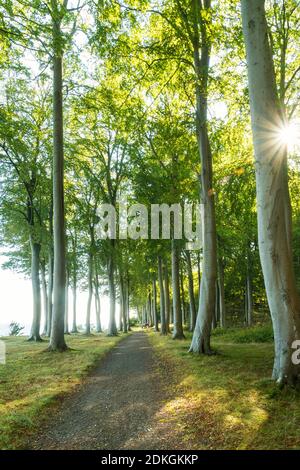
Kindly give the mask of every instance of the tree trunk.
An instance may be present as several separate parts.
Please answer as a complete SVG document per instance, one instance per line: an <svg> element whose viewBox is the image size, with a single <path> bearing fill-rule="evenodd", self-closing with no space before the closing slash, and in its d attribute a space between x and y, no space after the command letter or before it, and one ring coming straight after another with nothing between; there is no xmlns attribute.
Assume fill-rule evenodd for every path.
<svg viewBox="0 0 300 470"><path fill-rule="evenodd" d="M153 317L152 304L153 306L151 291L149 288L148 296L148 300L147 305L149 321L149 325L152 329L154 323L153 322Z"/></svg>
<svg viewBox="0 0 300 470"><path fill-rule="evenodd" d="M72 289L73 297L73 307L72 324L72 328L71 333L78 333L77 324L77 277L76 275L74 276L73 274L73 285Z"/></svg>
<svg viewBox="0 0 300 470"><path fill-rule="evenodd" d="M70 334L69 331L69 314L68 316L69 310L69 278L68 271L66 271L66 284L65 303L65 310L64 329L64 333L68 335Z"/></svg>
<svg viewBox="0 0 300 470"><path fill-rule="evenodd" d="M197 254L197 268L198 284L198 295L200 292L201 276L201 267L200 254L200 250Z"/></svg>
<svg viewBox="0 0 300 470"><path fill-rule="evenodd" d="M122 331L126 334L128 330L127 325L127 309L126 305L127 303L124 278L121 272L120 273L120 301L121 299L120 306L120 327L121 325L120 331Z"/></svg>
<svg viewBox="0 0 300 470"><path fill-rule="evenodd" d="M164 286L165 292L164 291L165 307L165 313L166 329L169 334L170 330L170 297L169 280L169 276L167 263L167 261L163 267L164 282Z"/></svg>
<svg viewBox="0 0 300 470"><path fill-rule="evenodd" d="M110 301L109 324L108 327L108 336L117 336L117 330L115 316L115 301L116 303L115 294L115 273L114 262L115 262L114 258L115 240L111 239L110 242L110 249L107 268L108 270L109 297Z"/></svg>
<svg viewBox="0 0 300 470"><path fill-rule="evenodd" d="M31 256L31 279L32 283L33 303L33 317L30 335L27 341L42 341L40 334L41 308L41 301L40 278L39 274L40 270L40 255L41 245L33 240L33 236L31 234L30 238Z"/></svg>
<svg viewBox="0 0 300 470"><path fill-rule="evenodd" d="M90 323L91 313L91 308L93 293L93 260L92 249L90 246L90 250L88 264L88 296L87 307L86 316L85 333L86 335L90 335L91 331Z"/></svg>
<svg viewBox="0 0 300 470"><path fill-rule="evenodd" d="M187 264L188 282L189 295L190 317L190 331L193 331L195 327L196 319L196 306L194 292L194 284L192 266L190 253L187 249L185 252Z"/></svg>
<svg viewBox="0 0 300 470"><path fill-rule="evenodd" d="M63 127L62 70L62 39L60 14L56 0L52 0L51 4L52 8L53 28L53 135L53 203L54 209L53 222L54 244L54 280L53 303L53 315L49 350L54 351L63 351L67 349L64 337L65 290L66 280L66 261L65 238L64 188L64 148Z"/></svg>
<svg viewBox="0 0 300 470"><path fill-rule="evenodd" d="M48 264L48 307L47 311L48 315L47 325L46 336L50 338L51 332L52 323L53 301L53 266L54 268L53 251L51 246L49 253Z"/></svg>
<svg viewBox="0 0 300 470"><path fill-rule="evenodd" d="M157 333L159 330L158 323L157 304L157 297L156 284L156 280L155 275L152 280L153 299L153 313L154 329Z"/></svg>
<svg viewBox="0 0 300 470"><path fill-rule="evenodd" d="M247 264L246 283L245 304L246 315L245 318L247 326L251 326L252 324L253 310L253 303L252 288L251 269L251 265L249 244L248 243L247 250Z"/></svg>
<svg viewBox="0 0 300 470"><path fill-rule="evenodd" d="M130 331L131 331L130 320L130 307L129 290L129 275L127 271L126 280L125 288L126 296L126 312L127 326L127 330Z"/></svg>
<svg viewBox="0 0 300 470"><path fill-rule="evenodd" d="M181 309L182 315L182 320L184 324L184 311L185 305L184 307L185 297L184 292L183 279L182 268L181 270L179 265L179 274L180 292Z"/></svg>
<svg viewBox="0 0 300 470"><path fill-rule="evenodd" d="M218 285L219 303L219 307L220 327L225 329L226 325L226 313L225 304L224 283L224 268L223 261L219 257L218 262Z"/></svg>
<svg viewBox="0 0 300 470"><path fill-rule="evenodd" d="M119 318L119 323L118 327L119 331L122 331L123 327L123 321L124 307L123 290L122 281L120 278L120 283L119 287L120 291L120 301Z"/></svg>
<svg viewBox="0 0 300 470"><path fill-rule="evenodd" d="M179 255L176 240L172 239L171 243L172 255L172 279L173 301L173 313L174 319L173 339L184 339L182 320L182 313L180 301L180 287L179 264Z"/></svg>
<svg viewBox="0 0 300 470"><path fill-rule="evenodd" d="M95 261L95 267L94 265L95 275L94 283L95 287L95 302L96 322L96 332L101 334L102 330L101 319L101 304L99 292L99 280L98 276L96 260Z"/></svg>
<svg viewBox="0 0 300 470"><path fill-rule="evenodd" d="M213 183L212 156L208 133L207 122L208 70L209 72L210 53L209 34L207 34L207 27L198 8L198 2L194 2L197 4L195 11L195 17L197 26L196 31L198 30L198 24L200 24L201 36L201 40L196 34L194 42L194 64L196 75L196 121L197 141L201 163L201 196L202 222L203 232L202 236L203 250L203 266L200 290L199 308L192 340L190 348L190 352L211 354L210 340L212 321L215 310L215 286L217 274L217 254L216 231L215 209ZM204 0L204 6L210 8L210 0ZM201 59L198 53L201 46Z"/></svg>
<svg viewBox="0 0 300 470"><path fill-rule="evenodd" d="M48 327L47 328L48 316L48 296L47 287L46 276L45 261L43 260L40 265L41 273L42 292L43 294L43 303L44 321L43 336L46 336Z"/></svg>
<svg viewBox="0 0 300 470"><path fill-rule="evenodd" d="M160 255L158 258L158 278L160 293L160 310L161 330L160 328L161 335L167 335L166 323L165 314L165 304L164 291L163 278L162 259Z"/></svg>
<svg viewBox="0 0 300 470"><path fill-rule="evenodd" d="M246 323L248 327L252 326L253 308L252 289L252 283L251 279L250 272L247 273L246 284L246 297L245 301L246 305Z"/></svg>
<svg viewBox="0 0 300 470"><path fill-rule="evenodd" d="M216 302L215 306L215 310L212 321L212 329L218 328L217 327L219 316L219 293L218 282L216 282L215 288Z"/></svg>
<svg viewBox="0 0 300 470"><path fill-rule="evenodd" d="M293 341L300 338L300 300L296 289L291 242L291 210L288 185L287 162L287 147L278 138L278 134L285 124L285 118L280 107L276 84L273 60L268 38L268 28L265 16L264 2L260 0L242 0L242 7L243 29L247 55L249 88L252 128L255 155L259 251L268 301L272 319L274 331L275 357L273 371L273 377L279 384L290 383L296 380L300 367L292 363L291 356L293 352L292 345Z"/></svg>

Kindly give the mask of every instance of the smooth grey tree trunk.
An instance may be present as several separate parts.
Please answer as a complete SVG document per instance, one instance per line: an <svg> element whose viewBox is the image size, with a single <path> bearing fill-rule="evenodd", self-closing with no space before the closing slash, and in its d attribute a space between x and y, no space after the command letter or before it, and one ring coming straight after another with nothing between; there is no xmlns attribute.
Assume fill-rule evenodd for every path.
<svg viewBox="0 0 300 470"><path fill-rule="evenodd" d="M92 249L90 246L90 250L88 262L88 294L87 309L86 313L85 334L90 336L91 332L91 326L90 322L91 316L91 309L93 293L93 260Z"/></svg>
<svg viewBox="0 0 300 470"><path fill-rule="evenodd" d="M108 336L117 336L117 331L115 315L115 305L116 301L115 292L115 266L114 268L115 262L114 258L115 256L114 252L115 250L115 242L112 238L110 241L110 249L107 267L108 273L109 295L110 304L109 319L108 332Z"/></svg>
<svg viewBox="0 0 300 470"><path fill-rule="evenodd" d="M41 308L41 300L40 277L40 254L41 246L39 243L35 242L32 235L30 235L31 259L31 279L32 283L33 303L33 316L30 334L28 341L42 341L40 334Z"/></svg>
<svg viewBox="0 0 300 470"><path fill-rule="evenodd" d="M217 275L217 253L215 207L213 185L212 155L209 139L207 123L207 115L208 105L207 101L208 93L208 76L210 57L210 42L206 24L201 15L201 10L196 0L195 0L195 20L196 28L194 28L195 36L193 43L194 47L194 67L196 75L196 123L197 141L201 164L201 186L200 191L201 195L202 221L203 265L200 292L199 307L193 336L189 352L211 354L210 338L212 322L215 311L215 286ZM211 6L211 0L204 0L203 4L208 10ZM199 37L199 27L201 32L201 37Z"/></svg>
<svg viewBox="0 0 300 470"><path fill-rule="evenodd" d="M71 333L76 334L74 333L78 333L77 324L77 283L76 279L73 278L72 297L72 326Z"/></svg>
<svg viewBox="0 0 300 470"><path fill-rule="evenodd" d="M153 322L152 307L153 303L152 301L151 290L149 290L148 295L147 308L148 312L149 324L150 327L153 327Z"/></svg>
<svg viewBox="0 0 300 470"><path fill-rule="evenodd" d="M253 312L253 306L252 287L252 282L251 277L249 272L247 273L246 284L246 297L245 301L246 305L246 323L248 327L252 326Z"/></svg>
<svg viewBox="0 0 300 470"><path fill-rule="evenodd" d="M64 147L63 124L63 107L62 88L63 84L62 73L62 43L61 20L61 13L58 9L58 5L56 0L51 0L53 33L53 210L54 257L53 308L53 314L49 350L54 351L63 351L67 349L64 336L65 291L66 279L66 258L65 235L64 187Z"/></svg>
<svg viewBox="0 0 300 470"><path fill-rule="evenodd" d="M64 329L64 333L68 335L70 334L69 331L69 280L68 269L66 272L66 284L65 303L65 310Z"/></svg>
<svg viewBox="0 0 300 470"><path fill-rule="evenodd" d="M173 339L184 339L182 320L182 312L180 300L180 285L179 262L179 254L177 245L176 240L172 239L171 243L172 259L172 279L173 301L173 319L174 323L173 334Z"/></svg>
<svg viewBox="0 0 300 470"><path fill-rule="evenodd" d="M162 259L160 255L158 258L158 278L160 293L160 314L161 326L160 331L161 335L167 335L166 323L165 316L165 302L164 293L163 276Z"/></svg>
<svg viewBox="0 0 300 470"><path fill-rule="evenodd" d="M193 331L195 327L196 319L196 307L194 291L194 284L192 266L190 252L186 249L185 253L187 264L188 282L189 296L190 318L190 331Z"/></svg>
<svg viewBox="0 0 300 470"><path fill-rule="evenodd" d="M165 315L166 329L169 334L170 330L170 294L169 281L169 277L167 261L166 260L163 266L164 283L164 287L165 293L164 291L165 307Z"/></svg>
<svg viewBox="0 0 300 470"><path fill-rule="evenodd" d="M120 304L119 315L118 330L121 331L123 330L123 323L124 307L123 290L122 282L120 278L120 283L119 287L120 293Z"/></svg>
<svg viewBox="0 0 300 470"><path fill-rule="evenodd" d="M154 329L157 333L159 330L158 323L157 304L157 295L156 284L156 280L155 275L152 280L152 284L153 298L152 297L153 305L153 313Z"/></svg>
<svg viewBox="0 0 300 470"><path fill-rule="evenodd" d="M51 332L52 323L53 303L53 269L54 267L53 252L52 248L50 248L48 260L48 307L47 311L48 315L47 325L46 336L50 338Z"/></svg>
<svg viewBox="0 0 300 470"><path fill-rule="evenodd" d="M102 330L101 319L101 304L99 290L99 279L97 269L97 264L95 259L95 264L94 268L95 272L94 280L95 290L95 302L96 322L96 332L101 334Z"/></svg>
<svg viewBox="0 0 300 470"><path fill-rule="evenodd" d="M125 281L123 276L120 272L120 290L121 306L120 304L121 309L120 311L121 315L120 318L121 322L121 326L120 330L124 332L125 333L127 333L128 329L127 320L127 305L126 290Z"/></svg>
<svg viewBox="0 0 300 470"><path fill-rule="evenodd" d="M255 156L258 232L259 250L267 296L273 324L274 334L275 355L273 371L273 377L279 384L292 383L297 379L300 367L293 364L291 358L293 352L292 345L293 341L300 338L300 301L297 291L293 266L291 222L291 209L288 184L287 161L287 146L279 141L278 134L286 122L284 114L281 108L277 90L273 59L268 36L268 28L265 15L264 0L241 0L242 8L243 30L246 48L252 128Z"/></svg>
<svg viewBox="0 0 300 470"><path fill-rule="evenodd" d="M46 274L45 261L43 260L40 265L41 279L42 290L43 298L43 307L44 319L43 336L46 336L47 332L48 312L48 294L47 287Z"/></svg>
<svg viewBox="0 0 300 470"><path fill-rule="evenodd" d="M201 267L200 254L200 250L197 255L197 268L198 284L198 293L200 292L201 276Z"/></svg>
<svg viewBox="0 0 300 470"><path fill-rule="evenodd" d="M226 313L225 300L224 279L224 267L223 260L219 258L218 259L218 293L219 311L220 325L221 329L226 327Z"/></svg>
<svg viewBox="0 0 300 470"><path fill-rule="evenodd" d="M127 326L127 330L130 331L131 331L130 320L130 306L129 289L129 275L127 271L126 280L125 288L126 298L126 312Z"/></svg>
<svg viewBox="0 0 300 470"><path fill-rule="evenodd" d="M249 250L249 246L247 246L247 261L246 282L245 303L245 318L247 326L252 326L253 312L253 298L252 287L251 266L251 262Z"/></svg>

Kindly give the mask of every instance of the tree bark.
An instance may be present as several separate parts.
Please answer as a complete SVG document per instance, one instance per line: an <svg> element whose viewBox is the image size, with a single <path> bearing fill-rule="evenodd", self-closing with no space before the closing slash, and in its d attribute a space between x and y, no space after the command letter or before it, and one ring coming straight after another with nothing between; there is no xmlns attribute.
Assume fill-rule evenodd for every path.
<svg viewBox="0 0 300 470"><path fill-rule="evenodd" d="M172 255L172 279L173 301L173 313L174 319L173 339L184 339L182 320L182 313L180 301L180 288L179 265L179 255L176 240L172 239L171 243Z"/></svg>
<svg viewBox="0 0 300 470"><path fill-rule="evenodd" d="M165 314L166 328L168 334L170 331L170 296L169 279L168 266L166 261L163 267L164 282L164 286L165 292L164 291L165 307Z"/></svg>
<svg viewBox="0 0 300 470"><path fill-rule="evenodd" d="M246 305L246 323L248 327L252 326L253 310L252 288L252 282L251 277L249 272L247 273L246 284L246 297L245 301Z"/></svg>
<svg viewBox="0 0 300 470"><path fill-rule="evenodd" d="M53 254L52 246L49 251L48 264L48 307L47 311L48 315L47 325L46 336L50 338L51 332L52 323L53 301L53 269L54 265Z"/></svg>
<svg viewBox="0 0 300 470"><path fill-rule="evenodd" d="M160 293L160 313L161 327L160 331L161 335L167 335L166 323L165 314L165 304L164 291L163 278L162 259L160 255L158 258L158 278Z"/></svg>
<svg viewBox="0 0 300 470"><path fill-rule="evenodd" d="M219 258L218 259L218 295L219 307L220 327L225 329L226 325L226 312L225 303L224 282L224 269L223 260Z"/></svg>
<svg viewBox="0 0 300 470"><path fill-rule="evenodd" d="M153 312L152 308L153 304L152 300L151 289L149 289L148 294L147 306L148 312L149 321L149 325L152 329L154 323L153 322Z"/></svg>
<svg viewBox="0 0 300 470"><path fill-rule="evenodd" d="M289 195L287 165L287 146L278 140L278 134L285 125L286 120L281 108L277 90L273 59L268 38L268 29L265 15L264 2L260 0L242 0L242 8L243 30L246 48L252 128L255 157L257 204L258 230L259 251L268 301L272 319L274 332L275 356L273 371L273 377L279 384L292 383L296 380L300 367L293 364L291 358L293 352L292 345L293 341L300 338L300 300L297 292L294 272L291 239L291 208Z"/></svg>
<svg viewBox="0 0 300 470"><path fill-rule="evenodd" d="M127 323L127 310L126 303L127 305L125 282L123 274L120 271L120 300L121 298L120 307L120 331L122 331L126 334L128 330Z"/></svg>
<svg viewBox="0 0 300 470"><path fill-rule="evenodd" d="M73 299L71 300L73 300L72 325L71 333L76 334L74 333L78 333L77 324L77 277L76 274L74 278L73 276L73 283L72 290L73 296L72 294Z"/></svg>
<svg viewBox="0 0 300 470"><path fill-rule="evenodd" d="M129 288L129 274L127 270L126 279L125 289L126 297L126 312L127 326L127 330L130 331L131 331L130 320L130 307Z"/></svg>
<svg viewBox="0 0 300 470"><path fill-rule="evenodd" d="M101 304L99 290L99 279L97 269L96 259L94 268L95 272L94 280L95 290L95 302L96 322L96 332L101 334L102 330L101 319Z"/></svg>
<svg viewBox="0 0 300 470"><path fill-rule="evenodd" d="M246 318L245 316L247 326L251 326L252 324L253 312L253 301L252 288L251 267L250 252L249 245L248 243L247 250L247 257L246 264L247 262L246 283L246 291L245 300L246 314Z"/></svg>
<svg viewBox="0 0 300 470"><path fill-rule="evenodd" d="M74 236L71 236L73 260L72 267L72 326L71 333L76 334L74 333L78 333L77 324L77 257L77 237L76 230Z"/></svg>
<svg viewBox="0 0 300 470"><path fill-rule="evenodd" d="M91 332L90 320L91 316L91 308L93 293L93 259L92 248L90 247L89 257L88 262L88 295L87 308L86 315L85 334L90 336Z"/></svg>
<svg viewBox="0 0 300 470"><path fill-rule="evenodd" d="M196 121L197 141L201 164L201 186L202 220L203 234L202 238L203 246L203 266L200 290L199 308L192 340L189 352L211 354L210 340L212 321L215 310L215 286L217 274L217 254L216 231L215 208L213 184L212 157L207 125L207 118L208 74L210 58L210 46L206 23L201 14L201 10L197 0L194 0L195 4L195 37L193 41L194 51L194 65L196 76ZM211 0L204 0L204 7L209 9L211 5ZM200 26L201 40L198 32ZM201 47L201 57L199 53Z"/></svg>
<svg viewBox="0 0 300 470"><path fill-rule="evenodd" d="M62 44L61 21L61 13L58 9L57 0L51 0L52 9L53 39L53 141L53 207L54 205L53 218L54 248L54 279L53 302L53 314L49 350L54 351L63 351L67 349L64 337L65 290L66 280L66 260L65 237L64 187L64 148L63 125L63 108L62 87L63 83L62 74Z"/></svg>
<svg viewBox="0 0 300 470"><path fill-rule="evenodd" d="M154 275L152 281L153 300L153 313L154 329L157 333L159 330L158 323L157 304L157 296L156 283L156 279Z"/></svg>
<svg viewBox="0 0 300 470"><path fill-rule="evenodd" d="M65 303L65 309L64 328L64 333L68 335L70 334L69 331L69 280L68 269L66 272L66 284Z"/></svg>
<svg viewBox="0 0 300 470"><path fill-rule="evenodd" d="M35 242L32 235L30 235L31 259L31 279L32 283L33 303L33 317L30 334L28 341L42 341L40 334L41 308L41 301L40 278L39 274L40 272L40 254L41 246L39 243Z"/></svg>
<svg viewBox="0 0 300 470"><path fill-rule="evenodd" d="M194 284L192 266L190 253L187 249L185 252L187 264L188 281L189 295L190 317L190 331L193 331L195 327L196 319L196 307L194 291Z"/></svg>
<svg viewBox="0 0 300 470"><path fill-rule="evenodd" d="M47 288L46 273L45 262L46 261L42 260L40 265L41 277L42 290L43 298L43 303L44 321L43 336L46 336L48 327L47 328L48 316L48 295Z"/></svg>
<svg viewBox="0 0 300 470"><path fill-rule="evenodd" d="M115 259L115 240L111 239L110 242L110 248L107 267L108 273L109 294L110 304L109 320L108 331L108 336L117 336L117 330L115 316L115 304L116 300L115 295L115 268L114 266L115 262L114 257Z"/></svg>

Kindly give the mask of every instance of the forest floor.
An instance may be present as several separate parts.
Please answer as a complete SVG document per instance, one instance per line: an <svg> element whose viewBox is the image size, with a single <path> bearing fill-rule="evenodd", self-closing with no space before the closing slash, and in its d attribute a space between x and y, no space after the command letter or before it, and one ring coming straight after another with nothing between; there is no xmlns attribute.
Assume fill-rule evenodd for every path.
<svg viewBox="0 0 300 470"><path fill-rule="evenodd" d="M0 366L0 448L65 449L300 449L300 393L294 390L278 390L269 378L272 370L273 349L271 328L260 327L255 329L215 330L213 337L213 346L218 354L208 357L192 355L187 352L191 337L186 333L187 339L176 341L150 331L136 331L126 337L108 338L103 335L90 337L78 336L68 338L68 342L73 349L64 354L42 353L46 345L26 343L23 338L7 339L8 355L7 367Z"/></svg>
<svg viewBox="0 0 300 470"><path fill-rule="evenodd" d="M2 338L6 344L6 365L0 364L0 449L12 449L24 447L28 437L42 427L49 416L57 407L65 396L76 389L90 371L108 351L122 339L124 335L116 337L107 337L103 334L87 336L79 334L66 336L66 341L71 349L64 353L53 353L45 352L47 345L46 340L41 343L28 342L23 336Z"/></svg>
<svg viewBox="0 0 300 470"><path fill-rule="evenodd" d="M147 335L143 332L139 331L133 333L113 348L92 372L79 390L65 399L58 412L53 415L40 434L30 441L29 448L40 449L168 449L181 448L183 435L178 440L178 434L174 433L173 422L168 420L168 414L161 412L172 398L171 393L173 389L163 381L167 378L158 366L154 350Z"/></svg>
<svg viewBox="0 0 300 470"><path fill-rule="evenodd" d="M300 392L292 389L279 390L270 378L272 372L273 348L271 327L259 327L230 330L216 330L212 338L212 345L217 354L209 357L189 354L188 349L191 339L191 334L186 332L186 339L181 341L173 341L169 335L167 338L150 332L150 339L161 364L167 369L172 379L169 386L173 388L172 397L165 406L163 411L169 421L173 420L174 432L184 433L182 448L205 449L300 449Z"/></svg>

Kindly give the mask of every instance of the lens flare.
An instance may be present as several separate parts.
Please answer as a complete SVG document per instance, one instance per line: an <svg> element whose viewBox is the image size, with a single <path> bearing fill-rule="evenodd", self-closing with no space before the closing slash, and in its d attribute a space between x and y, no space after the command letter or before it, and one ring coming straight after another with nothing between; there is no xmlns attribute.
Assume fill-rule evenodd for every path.
<svg viewBox="0 0 300 470"><path fill-rule="evenodd" d="M279 130L278 134L278 138L281 144L287 145L289 150L292 151L299 150L300 146L300 123L290 123L285 126Z"/></svg>

